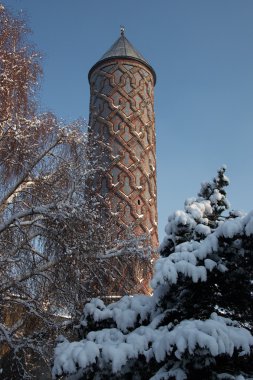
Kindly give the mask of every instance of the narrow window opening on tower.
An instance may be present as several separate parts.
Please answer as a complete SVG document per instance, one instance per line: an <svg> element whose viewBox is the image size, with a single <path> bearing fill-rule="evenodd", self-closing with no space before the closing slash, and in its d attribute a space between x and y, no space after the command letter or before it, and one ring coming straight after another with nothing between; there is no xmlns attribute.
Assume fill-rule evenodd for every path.
<svg viewBox="0 0 253 380"><path fill-rule="evenodd" d="M137 202L139 206L141 203L139 199L138 200Z"/></svg>

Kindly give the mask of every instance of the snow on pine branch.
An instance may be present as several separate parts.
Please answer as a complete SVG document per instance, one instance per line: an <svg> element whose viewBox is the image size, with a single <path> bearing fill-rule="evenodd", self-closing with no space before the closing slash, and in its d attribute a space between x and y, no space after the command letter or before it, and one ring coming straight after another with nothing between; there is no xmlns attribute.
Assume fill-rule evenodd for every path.
<svg viewBox="0 0 253 380"><path fill-rule="evenodd" d="M203 184L198 199L192 198L186 202L184 211L178 211L172 215L166 228L167 235L161 249L162 257L157 260L151 284L154 290L152 296L137 295L124 297L118 301L107 306L100 299L93 299L85 305L79 329L85 338L78 342L70 342L62 337L55 350L53 377L74 374L77 379L90 378L103 379L134 378L154 380L183 380L197 378L227 380L248 380L253 370L252 364L253 346L252 325L252 283L253 211L246 215L232 211L226 218L222 214L228 207L224 188L229 182L224 173L226 168L222 167L213 181Z"/></svg>
<svg viewBox="0 0 253 380"><path fill-rule="evenodd" d="M213 253L218 252L219 248L219 239L224 238L234 239L237 235L239 237L244 234L247 236L253 235L253 211L243 217L238 217L226 220L220 224L214 232L208 235L205 239L198 242L194 240L188 241L180 244L175 247L175 252L171 254L167 257L158 259L155 265L155 272L151 284L154 290L159 285L167 282L173 284L177 283L178 276L180 273L187 277L191 278L193 282L206 281L207 277L207 271L211 271L215 268L220 271L223 272L227 270L225 261L224 263L220 257L216 263L213 259Z"/></svg>
<svg viewBox="0 0 253 380"><path fill-rule="evenodd" d="M203 349L203 355L215 356L226 354L232 357L236 350L243 355L250 354L253 343L253 338L249 331L230 319L221 317L214 312L208 320L185 320L175 326L170 325L158 327L164 315L159 315L159 309L155 310L155 295L151 297L138 295L133 297L124 297L119 301L106 307L101 300L94 299L84 307L84 317L81 325L85 327L89 318L99 323L104 320L111 320L115 322L115 328L107 329L89 333L83 341L71 343L65 340L57 346L55 353L55 362L53 370L53 376L60 375L64 372L70 374L76 372L76 367L87 368L97 361L100 367L105 369L110 365L113 373L117 373L132 359L136 359L142 354L148 363L153 357L158 363L163 362L168 355L173 356L178 363L188 355L194 355L195 350L199 348ZM247 237L253 234L253 211L246 216L226 221L218 227L216 231L201 242L184 243L177 247L177 251L166 258L159 259L152 284L156 286L162 279L171 282L176 281L177 272L180 272L191 277L194 282L198 277L197 270L211 271L216 265L222 273L226 268L207 258L209 254L218 249L218 238L223 237L231 238L246 233ZM152 314L153 320L148 326L141 326L132 331L137 322L141 323L147 319ZM198 260L204 260L204 266L197 266ZM187 380L185 373L181 367L179 372ZM176 373L171 370L165 373L170 374ZM164 263L169 263L168 268ZM206 278L200 278L203 282Z"/></svg>
<svg viewBox="0 0 253 380"><path fill-rule="evenodd" d="M105 369L110 365L112 369L112 373L117 373L132 359L136 359L142 355L148 363L153 357L159 363L164 361L167 355L171 355L179 361L185 356L194 354L195 350L199 348L205 349L202 354L206 356L206 352L215 357L219 355L226 354L231 357L236 350L240 352L244 355L249 354L253 343L253 338L249 331L238 326L229 319L220 317L214 312L209 319L204 321L198 320L185 320L180 323L172 330L170 325L159 328L153 328L150 326L142 326L127 334L123 334L118 328L105 329L98 331L89 333L86 339L80 341L71 343L65 339L59 344L55 350L55 360L52 373L54 379L64 373L70 374L75 373L77 367L82 368L88 367L97 361L100 369Z"/></svg>
<svg viewBox="0 0 253 380"><path fill-rule="evenodd" d="M221 213L228 208L224 188L228 183L222 167L212 182L203 184L198 199L192 198L185 203L185 210L174 213L170 218L166 230L167 236L161 250L163 256L157 260L151 284L154 290L152 296L137 295L124 297L120 300L107 306L100 299L93 299L85 306L79 328L85 338L79 342L70 342L64 338L56 345L53 377L75 374L79 379L86 378L107 379L127 378L132 375L139 379L160 380L170 379L183 380L190 378L197 372L196 378L245 380L252 369L251 363L253 348L252 323L252 257L253 235L253 211L246 215L232 211L226 218ZM231 376L224 372L232 365ZM243 372L240 367L241 363L248 363ZM234 361L238 367L234 367Z"/></svg>
<svg viewBox="0 0 253 380"><path fill-rule="evenodd" d="M218 172L217 176L210 182L203 183L197 198L189 198L185 201L184 210L178 210L168 217L168 222L165 228L166 236L160 247L161 254L170 253L174 250L175 246L185 241L194 240L198 241L201 240L210 234L219 224L224 219L221 213L229 208L229 203L226 198L226 193L224 188L229 184L229 181L225 174L226 167L224 165Z"/></svg>
<svg viewBox="0 0 253 380"><path fill-rule="evenodd" d="M83 328L87 326L87 320L90 318L96 322L99 322L110 319L114 321L117 328L124 332L126 332L130 329L134 327L135 323L138 321L142 322L146 320L154 307L154 300L152 297L144 295L135 295L134 297L130 296L126 296L122 297L119 301L106 306L102 300L95 298L85 305L83 312L83 316L80 324Z"/></svg>

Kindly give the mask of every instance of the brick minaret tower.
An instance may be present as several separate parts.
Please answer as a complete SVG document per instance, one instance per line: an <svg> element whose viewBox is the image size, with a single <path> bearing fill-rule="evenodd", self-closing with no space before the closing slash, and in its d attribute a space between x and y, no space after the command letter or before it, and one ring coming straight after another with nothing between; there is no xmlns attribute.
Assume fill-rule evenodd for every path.
<svg viewBox="0 0 253 380"><path fill-rule="evenodd" d="M102 57L89 71L90 95L90 104L89 137L94 147L93 153L98 167L102 168L101 172L95 176L93 186L95 190L106 202L111 212L117 215L117 227L116 236L123 238L127 227L132 226L136 235L147 234L153 247L158 247L157 221L156 168L156 152L154 106L154 100L153 91L156 79L155 71L125 37L123 28L121 28L121 36Z"/></svg>

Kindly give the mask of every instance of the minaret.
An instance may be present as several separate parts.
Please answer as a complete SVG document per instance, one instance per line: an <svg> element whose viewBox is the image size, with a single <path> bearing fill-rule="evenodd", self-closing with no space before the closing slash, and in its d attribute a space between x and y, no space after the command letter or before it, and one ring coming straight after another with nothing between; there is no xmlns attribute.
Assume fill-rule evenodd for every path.
<svg viewBox="0 0 253 380"><path fill-rule="evenodd" d="M152 67L132 45L125 36L124 28L121 28L121 35L112 46L90 70L88 75L90 86L90 104L89 137L94 146L93 153L96 160L96 165L103 169L94 177L93 188L106 202L111 212L117 216L117 237L124 238L126 229L131 225L133 226L134 234L138 236L144 234L150 237L151 246L158 247L157 218L156 165L155 119L154 114L154 87L156 80L156 75Z"/></svg>

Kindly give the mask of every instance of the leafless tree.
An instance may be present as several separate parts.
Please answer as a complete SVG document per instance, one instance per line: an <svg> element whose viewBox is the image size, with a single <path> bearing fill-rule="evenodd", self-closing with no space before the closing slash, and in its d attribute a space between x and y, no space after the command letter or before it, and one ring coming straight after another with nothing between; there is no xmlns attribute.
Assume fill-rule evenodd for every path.
<svg viewBox="0 0 253 380"><path fill-rule="evenodd" d="M13 17L0 3L0 273L1 279L0 290L0 365L3 369L0 378L8 379L30 378L34 361L47 363L50 359L47 355L50 350L51 339L66 326L66 320L61 316L66 315L73 321L81 314L83 302L95 296L106 297L110 294L136 293L142 288L145 271L150 272L149 250L144 245L142 237L129 236L126 242L117 241L112 249L110 237L115 221L113 216L107 218L107 226L103 224L105 209L98 196L88 194L86 183L87 175L92 176L97 170L96 163L87 161L86 125L82 120L66 125L50 113L38 116L36 110L36 90L42 71L39 60L39 54L28 40L29 31L23 19ZM140 255L145 256L145 265L140 265ZM133 267L129 274L128 267Z"/></svg>

